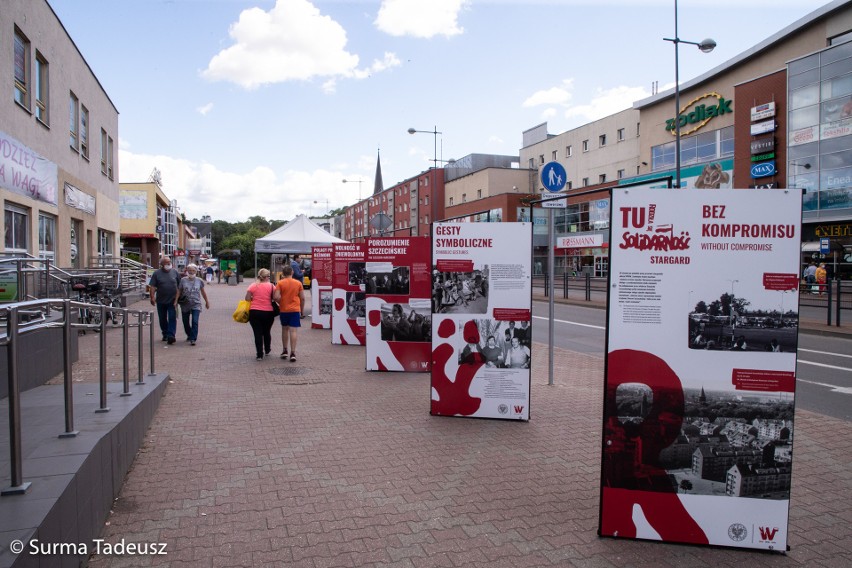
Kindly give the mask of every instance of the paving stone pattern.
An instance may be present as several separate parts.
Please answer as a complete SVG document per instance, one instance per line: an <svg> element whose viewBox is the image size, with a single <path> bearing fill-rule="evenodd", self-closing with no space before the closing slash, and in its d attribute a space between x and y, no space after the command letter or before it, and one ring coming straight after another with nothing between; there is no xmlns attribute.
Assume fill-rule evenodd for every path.
<svg viewBox="0 0 852 568"><path fill-rule="evenodd" d="M233 322L230 315L248 284L207 286L212 308L202 314L197 346L187 344L179 321L177 344L156 343L156 369L172 375L167 391L103 532L108 542L167 542L167 556L93 556L90 567L157 566L193 567L276 566L320 568L369 566L410 568L475 566L504 567L562 566L592 568L627 567L852 567L852 428L849 423L802 411L797 413L790 550L787 555L739 550L608 539L597 537L603 370L603 359L562 350L555 351L555 386L547 386L547 346L534 344L530 423L429 416L429 374L365 372L363 347L330 345L330 331L301 328L297 363L280 360L280 327L273 328L273 357L256 362L250 326ZM81 337L82 360L74 367L79 381L97 378L97 335ZM110 380L121 380L120 330L109 331ZM135 334L131 334L131 380L135 380ZM144 300L130 307L151 308Z"/></svg>

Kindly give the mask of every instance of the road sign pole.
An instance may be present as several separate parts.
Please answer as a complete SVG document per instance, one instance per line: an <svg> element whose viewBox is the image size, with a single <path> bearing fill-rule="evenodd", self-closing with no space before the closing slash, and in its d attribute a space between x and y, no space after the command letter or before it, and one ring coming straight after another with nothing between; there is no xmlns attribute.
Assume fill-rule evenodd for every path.
<svg viewBox="0 0 852 568"><path fill-rule="evenodd" d="M554 321L555 317L554 294L554 277L555 273L554 266L554 260L555 256L554 251L555 232L554 223L554 209L549 209L548 230L548 270L549 280L548 284L549 328L549 350L548 373L548 385L554 385L554 334L555 326Z"/></svg>
<svg viewBox="0 0 852 568"><path fill-rule="evenodd" d="M548 281L546 285L548 294L549 316L549 350L548 373L548 385L554 385L554 338L555 326L554 322L555 316L554 297L555 285L554 250L555 246L554 207L564 207L567 203L567 197L564 205L561 204L562 200L557 200L550 202L544 201L541 206L549 208L548 227ZM549 191L555 193L560 191L564 188L567 181L567 174L565 169L559 162L551 161L542 167L540 176L543 187Z"/></svg>

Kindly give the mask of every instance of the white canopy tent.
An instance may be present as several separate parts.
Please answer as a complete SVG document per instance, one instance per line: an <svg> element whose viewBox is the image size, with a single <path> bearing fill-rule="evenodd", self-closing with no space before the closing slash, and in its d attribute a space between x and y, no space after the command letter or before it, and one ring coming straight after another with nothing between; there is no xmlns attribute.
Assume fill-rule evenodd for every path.
<svg viewBox="0 0 852 568"><path fill-rule="evenodd" d="M257 253L283 254L304 253L309 255L313 246L324 246L336 243L343 243L347 242L328 233L304 215L300 214L296 218L270 233L255 240L255 274L257 270Z"/></svg>

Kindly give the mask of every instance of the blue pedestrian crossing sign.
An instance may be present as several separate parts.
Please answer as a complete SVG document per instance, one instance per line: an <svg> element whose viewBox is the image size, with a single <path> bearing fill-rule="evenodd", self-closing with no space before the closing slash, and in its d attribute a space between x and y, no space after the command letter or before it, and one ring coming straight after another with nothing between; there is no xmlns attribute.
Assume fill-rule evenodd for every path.
<svg viewBox="0 0 852 568"><path fill-rule="evenodd" d="M559 162L551 161L543 166L541 172L541 180L545 189L552 192L557 192L561 190L565 187L567 179L567 174L565 169Z"/></svg>

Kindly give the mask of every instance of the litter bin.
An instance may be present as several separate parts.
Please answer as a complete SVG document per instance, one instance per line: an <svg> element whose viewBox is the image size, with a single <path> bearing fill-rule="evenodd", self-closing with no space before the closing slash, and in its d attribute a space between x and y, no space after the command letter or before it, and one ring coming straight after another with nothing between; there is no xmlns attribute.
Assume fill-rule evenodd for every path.
<svg viewBox="0 0 852 568"><path fill-rule="evenodd" d="M236 274L232 274L228 279L228 284L231 286L237 286L238 282L238 275Z"/></svg>

